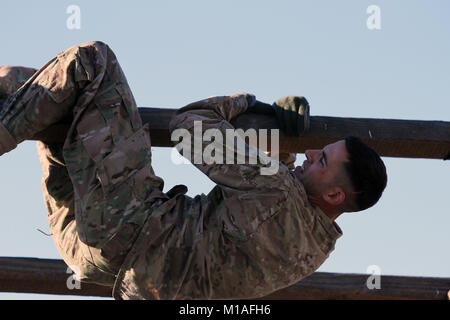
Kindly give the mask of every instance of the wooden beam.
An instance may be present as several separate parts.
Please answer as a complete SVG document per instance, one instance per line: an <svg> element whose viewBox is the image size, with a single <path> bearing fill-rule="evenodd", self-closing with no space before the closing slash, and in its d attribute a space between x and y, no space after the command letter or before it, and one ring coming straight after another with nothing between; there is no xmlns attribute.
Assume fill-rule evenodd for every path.
<svg viewBox="0 0 450 320"><path fill-rule="evenodd" d="M380 283L381 289L368 290L366 283L369 275L359 274L347 274L316 272L296 284L268 295L263 299L280 300L296 300L313 299L317 300L328 299L338 300L345 299L361 299L365 300L380 299L396 300L401 299L418 299L447 300L450 287L450 278L411 277L391 276L381 276ZM67 285L67 280L72 274L67 272L67 265L61 260L47 259L0 257L0 292L31 293L111 297L111 288L87 283L81 283L81 289L68 290Z"/></svg>
<svg viewBox="0 0 450 320"><path fill-rule="evenodd" d="M302 153L308 149L321 148L328 144L344 138L350 135L358 137L377 151L381 156L392 157L440 159L450 159L450 122L444 121L431 121L384 119L347 118L312 116L310 131L302 137L288 137L281 135L280 142L280 150L285 152ZM173 147L168 128L169 123L176 109L152 108L139 108L139 112L144 123L149 123L152 146L159 147ZM245 130L250 128L261 129L274 129L278 127L274 117L245 113L233 119L232 123L237 127ZM52 127L36 135L34 139L49 142L58 142L64 137L68 124L61 124Z"/></svg>
<svg viewBox="0 0 450 320"><path fill-rule="evenodd" d="M368 289L366 283L370 275L315 272L308 277L287 288L283 289L264 297L264 299L273 300L307 300L311 299L318 300L447 300L450 293L450 278L418 277L412 277L381 275L380 282L380 289Z"/></svg>
<svg viewBox="0 0 450 320"><path fill-rule="evenodd" d="M70 290L67 285L68 280L72 273L63 260L28 258L20 258L0 257L0 292L33 293L65 295L112 297L111 288L87 283L81 283L81 289L75 289Z"/></svg>

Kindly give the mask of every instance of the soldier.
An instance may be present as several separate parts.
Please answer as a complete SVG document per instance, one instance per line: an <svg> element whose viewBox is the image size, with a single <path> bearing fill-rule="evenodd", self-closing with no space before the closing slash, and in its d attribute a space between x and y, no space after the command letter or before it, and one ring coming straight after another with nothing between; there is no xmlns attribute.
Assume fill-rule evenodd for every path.
<svg viewBox="0 0 450 320"><path fill-rule="evenodd" d="M272 175L260 175L260 168L265 164L195 164L198 168L218 185L209 193L188 198L185 186L179 185L164 193L163 180L155 175L151 166L151 147L148 124L143 126L130 88L113 52L103 42L89 42L63 51L39 70L5 67L0 68L0 89L6 98L0 112L0 155L13 150L18 144L54 124L67 121L71 123L63 143L46 144L38 141L38 150L44 173L42 184L51 233L59 252L67 264L75 267L81 280L112 287L115 299L219 299L260 297L299 281L317 269L329 255L342 232L334 220L344 212L364 210L377 202L386 186L386 171L380 156L353 137L325 146L322 150L307 150L305 163L292 171L282 162L277 173ZM214 127L222 131L233 128L229 120L244 112L270 113L276 116L283 131L299 135L308 128L309 108L306 99L299 97L281 99L271 106L255 100L254 96L247 93L206 99L180 109L170 124L170 130L185 129L193 133L193 121L203 121L203 131Z"/></svg>

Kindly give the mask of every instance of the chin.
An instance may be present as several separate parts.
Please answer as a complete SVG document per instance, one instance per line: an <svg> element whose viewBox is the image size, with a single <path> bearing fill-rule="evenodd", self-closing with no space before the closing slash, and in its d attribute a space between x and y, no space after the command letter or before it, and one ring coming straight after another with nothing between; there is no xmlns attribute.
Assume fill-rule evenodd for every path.
<svg viewBox="0 0 450 320"><path fill-rule="evenodd" d="M303 168L301 166L297 166L297 168L296 166L294 170L293 170L297 178L301 181L303 176Z"/></svg>

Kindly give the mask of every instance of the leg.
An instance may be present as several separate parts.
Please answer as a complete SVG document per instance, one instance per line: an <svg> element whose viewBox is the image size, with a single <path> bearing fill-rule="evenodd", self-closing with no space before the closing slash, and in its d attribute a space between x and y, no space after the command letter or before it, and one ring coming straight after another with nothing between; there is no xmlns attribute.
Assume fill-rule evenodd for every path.
<svg viewBox="0 0 450 320"><path fill-rule="evenodd" d="M12 94L24 84L36 71L35 69L31 68L24 67L18 66L0 66L0 99L6 100L8 96Z"/></svg>
<svg viewBox="0 0 450 320"><path fill-rule="evenodd" d="M13 137L18 144L51 125L70 118L72 120L75 114L84 109L91 103L96 103L100 95L105 103L109 97L112 101L118 90L122 89L123 95L132 101L127 101L127 106L132 105L134 101L123 73L114 55L108 46L100 42L92 42L71 48L59 54L31 76L27 83L8 98L0 112L0 119L2 123ZM141 127L141 121L136 108L128 109L129 117L133 124L133 128ZM110 113L118 108L111 108Z"/></svg>
<svg viewBox="0 0 450 320"><path fill-rule="evenodd" d="M49 227L56 246L58 251L68 266L79 275L81 281L95 282L99 284L110 286L114 283L114 277L110 274L102 271L94 265L88 257L86 258L84 254L87 250L86 246L79 238L76 229L76 224L74 202L74 190L64 162L62 145L47 145L41 142L37 143L39 157L43 171L42 187L44 200L48 213Z"/></svg>
<svg viewBox="0 0 450 320"><path fill-rule="evenodd" d="M3 105L10 95L11 95L23 85L36 71L35 69L17 66L0 66L0 110L3 110ZM0 155L10 150L16 146L16 142L10 136L10 135L0 123Z"/></svg>
<svg viewBox="0 0 450 320"><path fill-rule="evenodd" d="M151 158L148 128L142 126L135 102L122 71L112 51L104 43L92 42L64 51L33 75L28 82L9 98L0 114L1 122L17 144L51 125L70 118L71 124L63 147L59 146L59 167L50 162L54 146L40 145L44 171L48 170L44 192L49 209L49 219L54 238L60 251L67 263L74 264L80 269L81 277L100 283L109 284L120 267L121 263L149 214L151 205L168 197L162 191L163 181L154 175L150 162ZM69 179L73 193L73 198L69 190L57 194Z"/></svg>

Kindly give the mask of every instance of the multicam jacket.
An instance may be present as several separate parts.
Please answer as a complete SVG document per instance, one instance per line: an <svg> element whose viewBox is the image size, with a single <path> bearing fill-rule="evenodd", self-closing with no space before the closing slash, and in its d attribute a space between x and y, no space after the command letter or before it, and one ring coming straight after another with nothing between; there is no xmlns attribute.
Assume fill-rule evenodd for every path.
<svg viewBox="0 0 450 320"><path fill-rule="evenodd" d="M215 164L209 165L202 163L195 166L217 184L209 194L201 194L192 198L185 195L186 187L180 186L172 191L171 198L152 212L118 274L113 293L115 298L122 299L224 299L257 298L293 284L315 271L325 260L334 249L335 242L342 234L337 224L332 222L318 207L313 207L309 202L303 185L285 165L281 164L277 174L271 175L260 175L261 164ZM229 121L247 109L244 97L212 97L189 105L179 110L170 125L171 131L181 128L188 129L194 136L194 121L202 121L202 131L215 127L223 132L233 128Z"/></svg>

